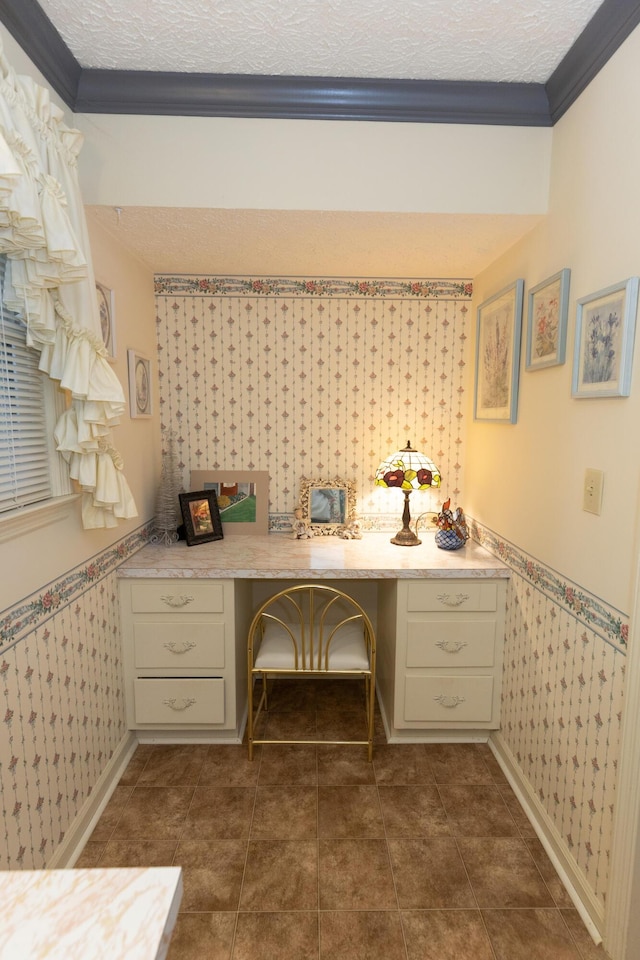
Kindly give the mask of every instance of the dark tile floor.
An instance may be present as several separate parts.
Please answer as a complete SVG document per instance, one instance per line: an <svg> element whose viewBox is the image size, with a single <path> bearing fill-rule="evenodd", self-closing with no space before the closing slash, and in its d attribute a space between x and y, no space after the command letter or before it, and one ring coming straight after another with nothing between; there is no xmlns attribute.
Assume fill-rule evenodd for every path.
<svg viewBox="0 0 640 960"><path fill-rule="evenodd" d="M591 939L492 754L486 744L387 744L378 714L373 764L368 764L364 746L262 745L250 764L245 745L140 745L76 865L105 867L181 865L183 872L184 894L168 960L491 960L605 960L606 955ZM330 684L291 681L275 685L268 725L280 735L301 726L311 738L358 734L364 715L361 687L347 681Z"/></svg>

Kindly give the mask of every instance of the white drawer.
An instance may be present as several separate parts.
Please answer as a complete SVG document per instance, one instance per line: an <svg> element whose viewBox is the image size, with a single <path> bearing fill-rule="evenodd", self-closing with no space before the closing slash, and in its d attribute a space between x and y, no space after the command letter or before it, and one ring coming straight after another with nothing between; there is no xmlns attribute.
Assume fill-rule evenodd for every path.
<svg viewBox="0 0 640 960"><path fill-rule="evenodd" d="M134 663L137 668L201 669L223 670L225 666L225 624L220 622L213 623L205 621L195 623L192 618L183 622L176 619L148 620L138 620L133 624L134 642Z"/></svg>
<svg viewBox="0 0 640 960"><path fill-rule="evenodd" d="M224 586L222 582L211 581L205 582L177 578L169 581L161 580L154 582L131 583L131 608L133 613L160 612L168 614L212 612L221 614L224 610Z"/></svg>
<svg viewBox="0 0 640 960"><path fill-rule="evenodd" d="M496 620L460 619L454 617L446 620L424 620L410 619L407 626L406 666L410 668L423 667L444 667L448 668L493 666L495 656Z"/></svg>
<svg viewBox="0 0 640 960"><path fill-rule="evenodd" d="M135 711L136 723L181 724L189 725L200 724L222 724L225 718L224 697L224 680L220 678L139 678L134 681Z"/></svg>
<svg viewBox="0 0 640 960"><path fill-rule="evenodd" d="M422 581L418 580L408 582L407 599L407 611L447 611L455 613L461 611L494 611L497 606L497 583L478 580L440 580Z"/></svg>
<svg viewBox="0 0 640 960"><path fill-rule="evenodd" d="M494 677L488 676L437 676L407 677L405 683L405 699L404 720L408 722L438 722L449 723L490 722L492 718L493 690Z"/></svg>

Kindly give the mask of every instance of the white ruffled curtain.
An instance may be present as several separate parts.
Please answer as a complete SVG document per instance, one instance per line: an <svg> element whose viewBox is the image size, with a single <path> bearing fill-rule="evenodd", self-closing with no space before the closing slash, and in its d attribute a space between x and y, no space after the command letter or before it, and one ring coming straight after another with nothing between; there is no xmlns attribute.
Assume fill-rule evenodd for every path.
<svg viewBox="0 0 640 960"><path fill-rule="evenodd" d="M109 362L102 338L87 229L77 173L77 158L82 145L81 133L64 125L62 112L50 100L49 92L27 76L18 76L6 61L0 43L0 253L7 255L4 302L27 326L27 343L41 353L39 367L71 394L71 403L56 425L55 437L57 448L69 464L70 475L83 490L82 520L85 529L117 526L118 520L137 516L135 504L122 469L122 459L111 443L111 428L118 423L125 409L124 391Z"/></svg>

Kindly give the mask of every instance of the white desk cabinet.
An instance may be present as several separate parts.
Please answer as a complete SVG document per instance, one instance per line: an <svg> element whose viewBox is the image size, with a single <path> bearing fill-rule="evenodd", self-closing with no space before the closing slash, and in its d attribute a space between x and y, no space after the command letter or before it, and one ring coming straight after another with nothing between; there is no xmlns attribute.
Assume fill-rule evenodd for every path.
<svg viewBox="0 0 640 960"><path fill-rule="evenodd" d="M408 579L381 583L378 595L378 686L387 723L397 731L493 729L499 727L506 580L502 579Z"/></svg>
<svg viewBox="0 0 640 960"><path fill-rule="evenodd" d="M409 549L390 544L388 533L367 533L359 542L324 536L298 541L282 534L225 536L223 540L191 547L184 544L148 545L124 562L119 569L129 728L186 737L192 731L203 731L202 736L236 739L242 733L246 710L246 637L253 609L283 582L329 581L355 593L377 624L377 691L389 736L405 740L444 736L463 736L499 727L501 670L506 586L509 572L505 564L471 541L460 551L439 551L432 537Z"/></svg>
<svg viewBox="0 0 640 960"><path fill-rule="evenodd" d="M142 578L120 580L120 589L128 723L130 729L195 730L218 730L237 735L242 726L246 709L246 646L247 620L250 608L247 583L227 579L215 580Z"/></svg>

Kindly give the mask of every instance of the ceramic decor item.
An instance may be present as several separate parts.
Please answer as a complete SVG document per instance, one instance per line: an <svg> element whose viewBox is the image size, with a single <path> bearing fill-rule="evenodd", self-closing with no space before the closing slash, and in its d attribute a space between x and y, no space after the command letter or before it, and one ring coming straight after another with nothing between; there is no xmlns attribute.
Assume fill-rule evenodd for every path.
<svg viewBox="0 0 640 960"><path fill-rule="evenodd" d="M433 522L439 528L435 535L435 543L440 549L455 550L464 547L469 535L464 513L461 507L456 508L455 514L450 510L450 498L443 503L441 512L433 518Z"/></svg>

